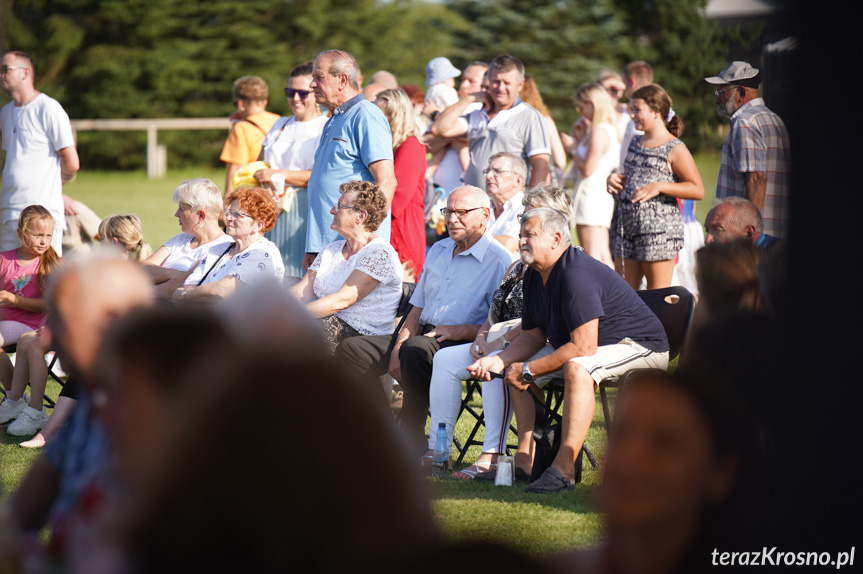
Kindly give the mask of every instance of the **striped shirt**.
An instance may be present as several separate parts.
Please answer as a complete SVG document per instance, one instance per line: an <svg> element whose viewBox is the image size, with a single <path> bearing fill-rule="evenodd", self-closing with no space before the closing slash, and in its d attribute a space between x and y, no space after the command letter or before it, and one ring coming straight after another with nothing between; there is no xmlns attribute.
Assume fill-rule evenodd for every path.
<svg viewBox="0 0 863 574"><path fill-rule="evenodd" d="M745 185L744 174L750 172L764 172L767 178L765 198L761 211L764 222L764 232L776 237L783 237L787 231L788 207L790 188L790 145L787 130L782 120L765 106L762 98L756 98L740 107L731 117L731 129L722 149L721 164L717 183L716 198L721 199L733 196L745 196Z"/></svg>

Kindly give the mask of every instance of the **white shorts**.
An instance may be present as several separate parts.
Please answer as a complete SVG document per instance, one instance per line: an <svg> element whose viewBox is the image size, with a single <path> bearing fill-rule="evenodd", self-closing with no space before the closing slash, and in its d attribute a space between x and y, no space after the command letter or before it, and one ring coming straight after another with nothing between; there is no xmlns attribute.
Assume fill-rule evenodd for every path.
<svg viewBox="0 0 863 574"><path fill-rule="evenodd" d="M668 352L658 352L647 349L631 339L627 338L617 344L607 345L598 347L595 355L573 358L569 360L582 366L591 376L597 384L608 377L621 376L631 369L640 368L651 368L666 369L668 365ZM553 373L537 378L537 383L542 389L552 378L564 378L562 369ZM550 354L555 350L549 343L528 360L532 361Z"/></svg>
<svg viewBox="0 0 863 574"><path fill-rule="evenodd" d="M614 197L607 192L605 179L591 178L582 179L579 183L574 194L575 212L576 225L597 226L609 229L614 210Z"/></svg>

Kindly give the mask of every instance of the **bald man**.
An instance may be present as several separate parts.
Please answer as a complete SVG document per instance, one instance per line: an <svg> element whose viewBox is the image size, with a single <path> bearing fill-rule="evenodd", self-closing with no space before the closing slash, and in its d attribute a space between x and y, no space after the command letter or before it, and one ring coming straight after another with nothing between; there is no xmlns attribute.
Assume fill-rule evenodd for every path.
<svg viewBox="0 0 863 574"><path fill-rule="evenodd" d="M385 70L380 70L371 76L370 82L384 87L381 89L397 89L399 86L396 76L390 72Z"/></svg>
<svg viewBox="0 0 863 574"><path fill-rule="evenodd" d="M764 230L763 220L759 210L753 203L743 197L731 197L724 200L720 200L715 207L708 212L704 225L706 233L705 244L719 243L741 239L746 239L762 249L767 249L779 239L763 232Z"/></svg>
<svg viewBox="0 0 863 574"><path fill-rule="evenodd" d="M151 281L137 265L122 259L102 255L68 263L55 275L46 295L49 307L48 326L65 369L78 373L83 387L78 403L69 421L56 438L47 444L45 454L37 460L9 502L9 516L22 531L37 531L49 522L53 539L63 548L71 521L84 501L97 501L105 486L99 479L106 472L108 440L103 427L93 414L95 400L100 396L94 385L95 360L105 332L117 319L135 308L151 305Z"/></svg>
<svg viewBox="0 0 863 574"><path fill-rule="evenodd" d="M0 196L0 252L20 247L17 231L18 216L25 207L35 204L45 206L55 219L55 228L51 244L58 254L62 254L62 235L66 227L64 213L75 214L71 199L63 195L62 187L73 178L79 168L79 161L69 117L58 102L34 88L35 68L29 54L19 51L8 51L3 54L0 69L0 87L11 97L11 101L0 109L0 130L2 134L2 148L6 153Z"/></svg>
<svg viewBox="0 0 863 574"><path fill-rule="evenodd" d="M463 186L454 190L447 198L447 207L442 210L450 236L435 243L428 253L423 271L410 302L413 306L390 352L390 335L346 338L337 348L336 356L350 371L362 374L382 375L387 372L402 384L405 391L401 423L415 442L418 455L426 451L424 428L429 406L429 390L434 354L441 348L473 341L487 316L492 297L514 257L512 253L486 232L490 215L490 203L485 191L473 186Z"/></svg>

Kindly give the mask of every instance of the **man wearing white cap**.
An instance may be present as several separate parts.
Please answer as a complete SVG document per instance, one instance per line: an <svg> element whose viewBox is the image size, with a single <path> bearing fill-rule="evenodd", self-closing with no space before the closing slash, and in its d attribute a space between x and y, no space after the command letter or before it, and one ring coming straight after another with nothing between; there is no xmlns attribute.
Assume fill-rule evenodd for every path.
<svg viewBox="0 0 863 574"><path fill-rule="evenodd" d="M734 61L717 76L705 78L706 83L716 85L714 102L719 116L731 118L731 129L722 149L720 170L717 183L716 196L717 200L735 196L745 197L760 209L764 222L764 232L775 237L783 237L787 231L790 172L790 145L787 130L781 118L766 107L762 98L758 97L758 86L760 82L760 70L745 62Z"/></svg>
<svg viewBox="0 0 863 574"><path fill-rule="evenodd" d="M443 109L452 105L458 101L458 94L455 88L455 78L461 75L461 71L452 64L448 58L444 57L437 57L428 62L426 69L426 85L428 88L425 97L426 102L431 102L435 104L437 108Z"/></svg>

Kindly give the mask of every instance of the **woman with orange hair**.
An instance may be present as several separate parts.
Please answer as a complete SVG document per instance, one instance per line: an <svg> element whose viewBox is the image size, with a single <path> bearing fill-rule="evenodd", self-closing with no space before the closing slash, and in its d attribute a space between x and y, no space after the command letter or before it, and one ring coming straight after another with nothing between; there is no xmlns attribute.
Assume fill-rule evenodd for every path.
<svg viewBox="0 0 863 574"><path fill-rule="evenodd" d="M221 301L233 294L242 285L251 285L272 281L281 282L284 275L284 266L279 249L263 235L272 228L278 215L278 208L270 193L260 187L244 187L228 195L229 207L225 209L226 232L234 240L226 249L224 245L217 245L207 259L217 259L198 286L184 286L176 289L172 297L174 304L209 303Z"/></svg>

